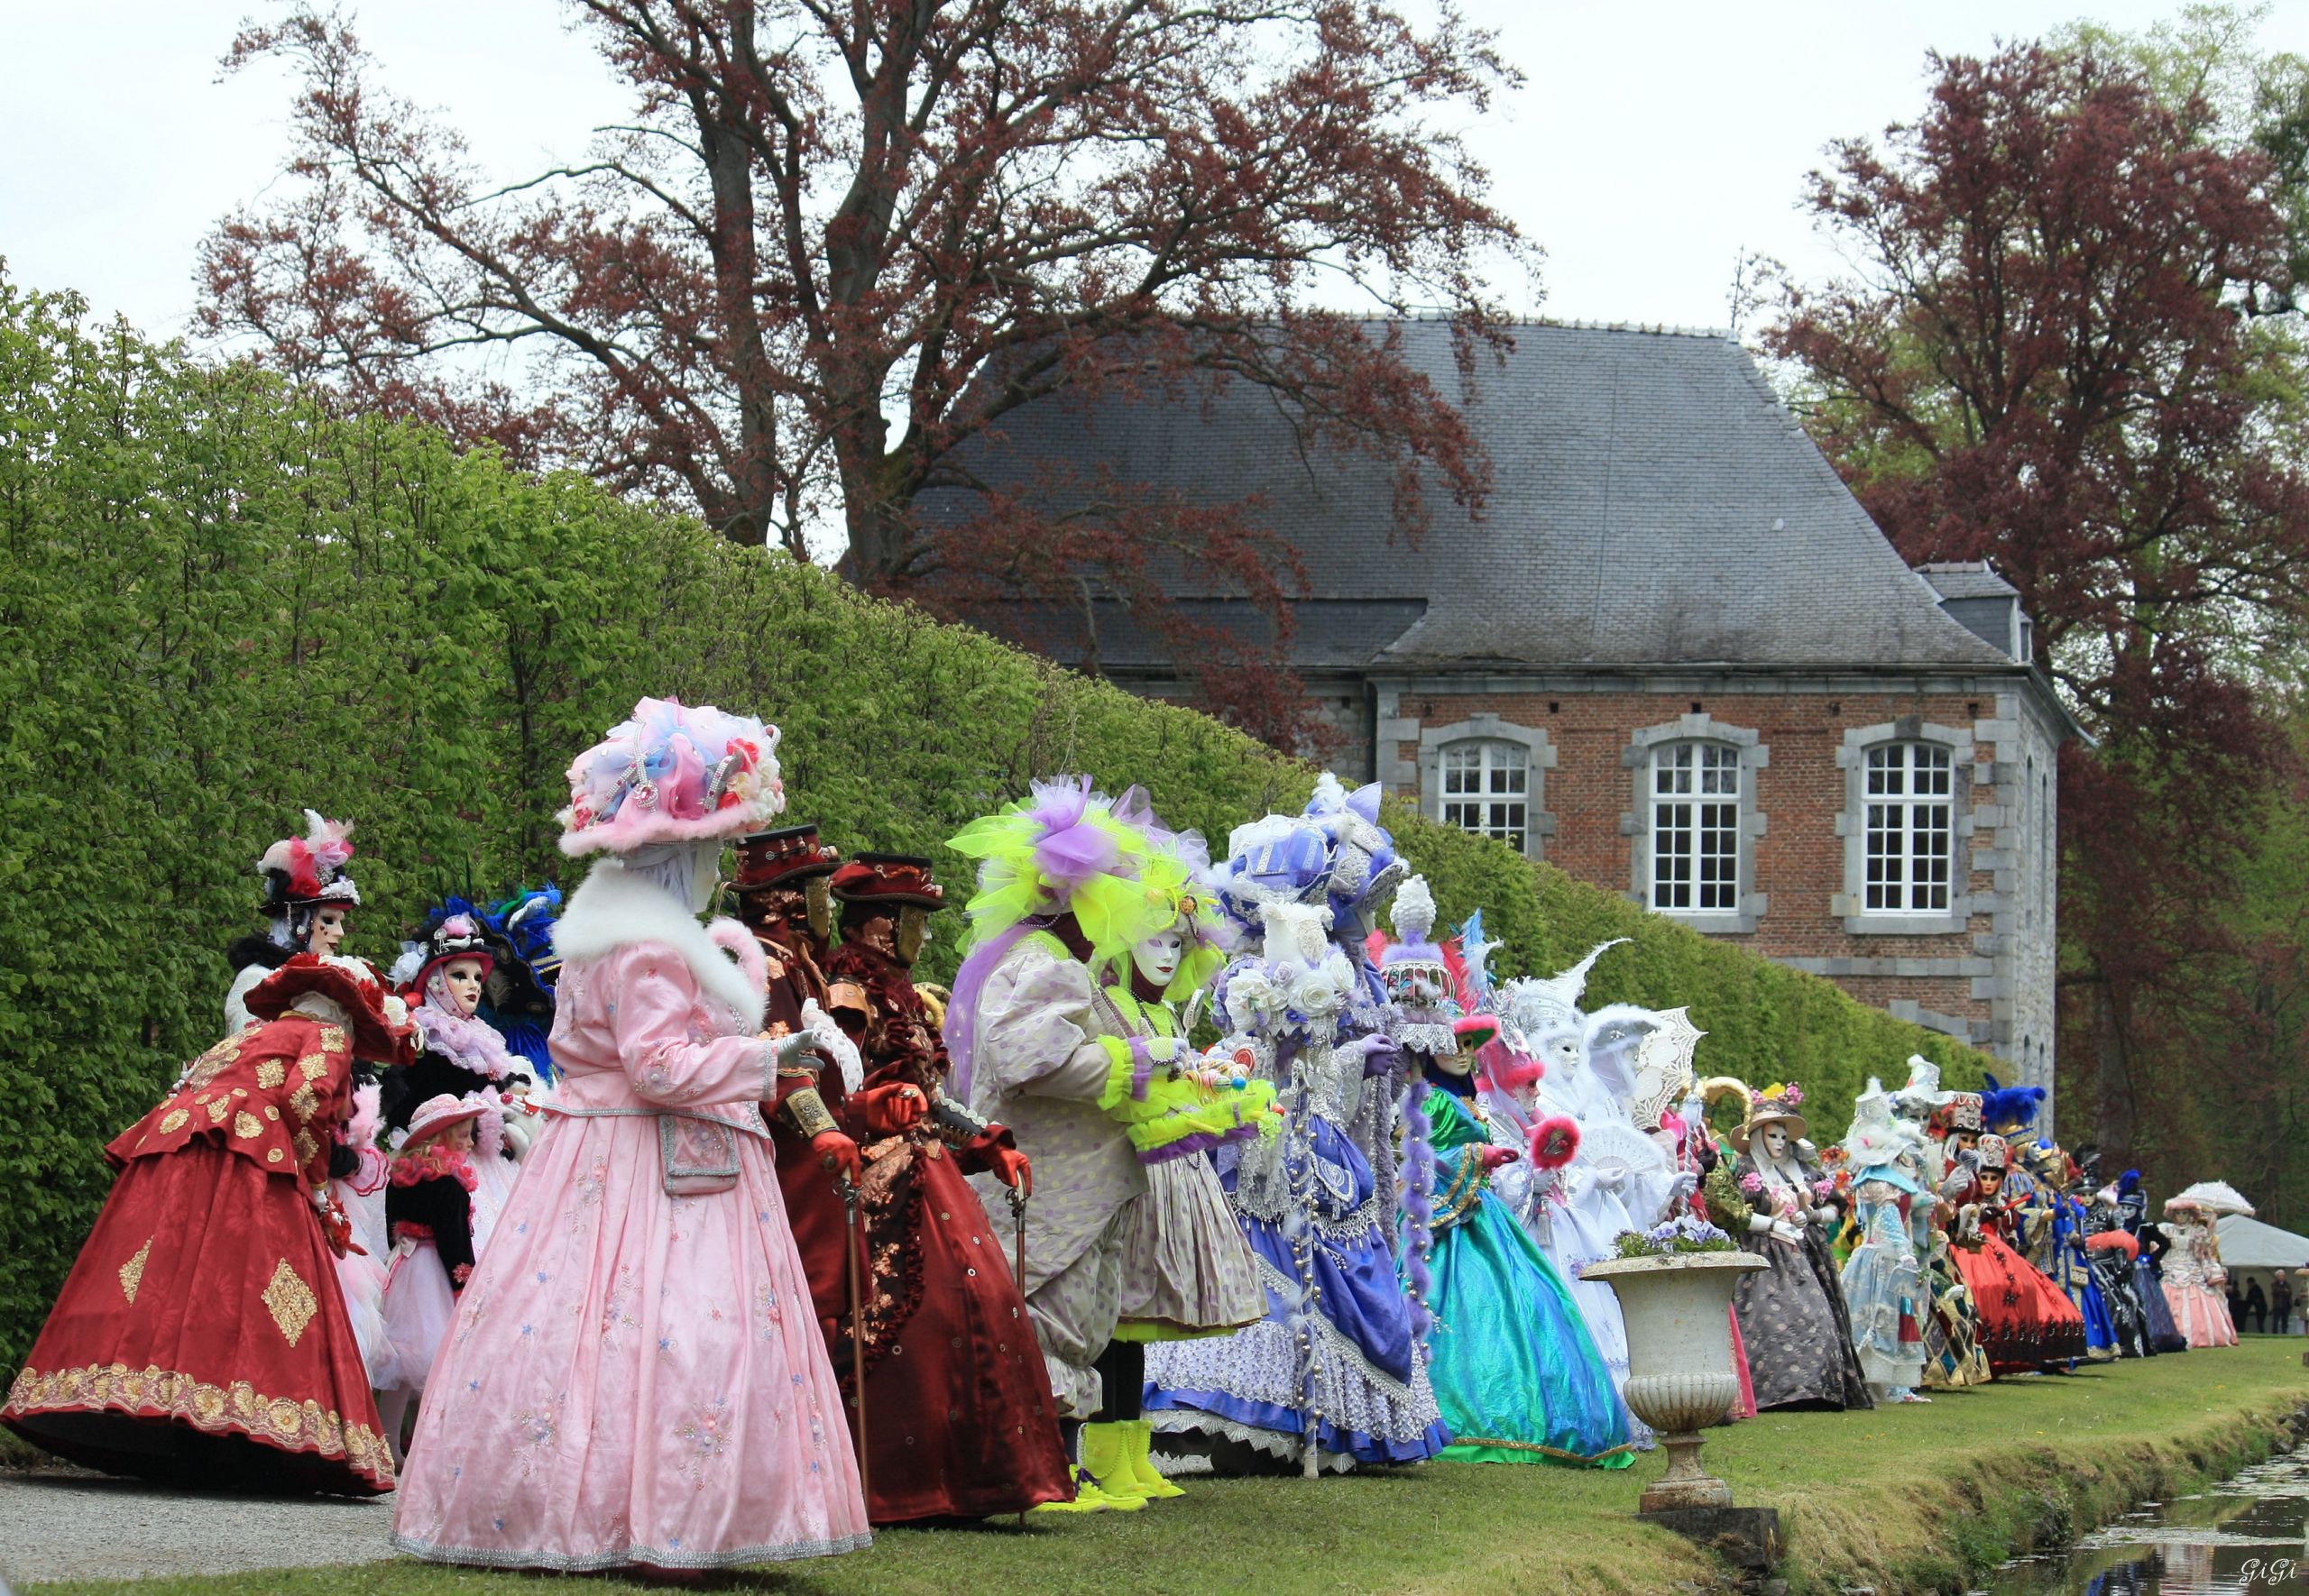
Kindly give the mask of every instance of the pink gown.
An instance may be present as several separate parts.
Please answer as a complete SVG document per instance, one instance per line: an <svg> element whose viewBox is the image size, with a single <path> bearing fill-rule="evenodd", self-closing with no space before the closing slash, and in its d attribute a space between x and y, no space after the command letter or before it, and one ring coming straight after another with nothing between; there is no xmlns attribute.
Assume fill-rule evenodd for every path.
<svg viewBox="0 0 2309 1596"><path fill-rule="evenodd" d="M557 938L566 955L551 1047L565 1073L552 1119L530 1151L435 1363L398 1499L393 1545L421 1558L476 1565L579 1571L632 1564L695 1570L840 1553L871 1544L840 1396L783 1206L759 1101L773 1094L774 1063L734 966L661 894L599 868L573 900ZM727 1189L670 1197L665 1188L666 1152L710 1187L720 1169Z"/></svg>

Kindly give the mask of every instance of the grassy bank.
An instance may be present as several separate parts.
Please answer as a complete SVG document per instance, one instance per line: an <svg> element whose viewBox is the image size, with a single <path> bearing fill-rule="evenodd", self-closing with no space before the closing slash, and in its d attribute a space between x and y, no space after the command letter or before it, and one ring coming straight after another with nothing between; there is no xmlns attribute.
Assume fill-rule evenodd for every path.
<svg viewBox="0 0 2309 1596"><path fill-rule="evenodd" d="M1964 1591L1975 1573L2018 1551L2061 1543L2145 1497L2224 1475L2273 1450L2309 1394L2300 1341L2260 1338L2240 1347L1995 1387L1872 1414L1771 1416L1721 1434L1708 1458L1745 1502L1780 1508L1792 1561L1782 1572L1798 1592L1866 1583L1881 1592ZM1726 1576L1704 1553L1630 1517L1642 1483L1663 1466L1654 1456L1617 1475L1458 1464L1308 1483L1293 1479L1194 1482L1187 1500L1135 1515L957 1531L888 1533L865 1555L713 1580L704 1588L813 1596L999 1596L1015 1591L1177 1592L1490 1591L1636 1592L1716 1587ZM534 1576L472 1573L398 1563L244 1576L33 1587L72 1596L127 1591L144 1596L508 1596L538 1589ZM603 1579L584 1588L607 1593L662 1588Z"/></svg>

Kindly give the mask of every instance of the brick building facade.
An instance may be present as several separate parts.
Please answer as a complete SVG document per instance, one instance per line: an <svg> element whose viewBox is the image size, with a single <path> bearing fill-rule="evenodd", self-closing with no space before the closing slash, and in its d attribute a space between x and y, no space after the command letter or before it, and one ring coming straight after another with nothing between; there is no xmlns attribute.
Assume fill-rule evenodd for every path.
<svg viewBox="0 0 2309 1596"><path fill-rule="evenodd" d="M1013 415L977 467L990 481L1060 465L1166 487L1210 503L1256 497L1258 516L1298 551L1309 580L1296 608L1295 661L1345 746L1341 773L1381 779L1440 820L1487 833L1703 931L1837 982L1855 996L1997 1052L2022 1080L2052 1087L2056 752L2074 727L2030 660L2029 624L2012 589L1982 565L1907 568L1734 343L1717 336L1542 326L1518 328L1514 350L1459 388L1440 326L1406 325L1410 355L1454 390L1492 458L1495 488L1478 515L1440 503L1416 548L1399 526L1380 463L1308 452L1271 396L1238 383L1208 404L1044 404ZM1079 662L1095 628L1098 668L1144 693L1178 693L1176 672L1116 605L1096 606L1081 632L1053 618L1051 652ZM1255 631L1262 623L1238 596L1177 573L1177 601L1210 619ZM968 495L953 494L933 511L967 514Z"/></svg>

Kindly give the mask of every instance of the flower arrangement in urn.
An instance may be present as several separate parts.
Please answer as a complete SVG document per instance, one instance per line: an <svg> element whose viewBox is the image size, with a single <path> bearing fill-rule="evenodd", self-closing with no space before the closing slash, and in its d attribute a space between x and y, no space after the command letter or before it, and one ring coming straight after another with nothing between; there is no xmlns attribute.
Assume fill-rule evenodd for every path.
<svg viewBox="0 0 2309 1596"><path fill-rule="evenodd" d="M1623 1259L1643 1258L1707 1252L1732 1252L1739 1250L1727 1233L1693 1214L1687 1213L1642 1231L1621 1231L1615 1238L1617 1258Z"/></svg>

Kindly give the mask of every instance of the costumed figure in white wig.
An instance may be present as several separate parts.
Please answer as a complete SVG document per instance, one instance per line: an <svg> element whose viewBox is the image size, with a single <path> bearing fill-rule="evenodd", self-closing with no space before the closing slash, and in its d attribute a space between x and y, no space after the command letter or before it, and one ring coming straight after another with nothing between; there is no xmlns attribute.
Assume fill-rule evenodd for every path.
<svg viewBox="0 0 2309 1596"><path fill-rule="evenodd" d="M1925 1272L1925 1286L1933 1307L1922 1325L1925 1349L1924 1384L1928 1389L1958 1389L1987 1383L1992 1370L1981 1344L1981 1318L1971 1289L1954 1258L1951 1228L1956 1218L1955 1206L1941 1194L1948 1174L1946 1147L1930 1128L1957 1096L1941 1089L1939 1065L1921 1055L1909 1056L1908 1081L1890 1096L1895 1119L1914 1133L1916 1174L1927 1198L1909 1207L1910 1239Z"/></svg>
<svg viewBox="0 0 2309 1596"><path fill-rule="evenodd" d="M1400 1052L1384 1032L1390 1015L1359 946L1351 959L1334 930L1341 906L1361 920L1375 884L1390 890L1400 872L1381 831L1357 808L1352 827L1330 811L1321 814L1267 817L1234 832L1221 894L1237 918L1259 926L1259 951L1237 960L1220 978L1221 1053L1248 1055L1255 1078L1273 1084L1286 1114L1281 1136L1219 1149L1216 1167L1257 1261L1268 1304L1263 1320L1228 1336L1158 1344L1148 1349L1146 1412L1159 1435L1201 1437L1216 1463L1244 1467L1262 1456L1297 1463L1303 1472L1424 1461L1449 1442L1432 1392L1413 1304L1395 1270L1398 1193L1366 1154L1355 1127L1390 1126L1384 1151L1392 1168L1394 1103L1372 1106L1369 1095L1388 1089Z"/></svg>
<svg viewBox="0 0 2309 1596"><path fill-rule="evenodd" d="M715 893L723 840L762 826L783 808L773 727L712 709L650 698L571 765L560 848L572 858L603 852L554 929L562 958L551 1051L562 1073L553 1114L458 1300L449 1334L430 1372L396 1508L393 1546L427 1560L498 1567L710 1569L841 1553L870 1544L867 1512L836 1381L787 1218L760 1104L775 1096L779 1069L827 1055L814 1033L765 1037L765 976L753 940L735 922L698 922ZM755 950L748 968L728 949Z"/></svg>
<svg viewBox="0 0 2309 1596"><path fill-rule="evenodd" d="M1651 1025L1649 1012L1620 1004L1589 1015L1578 1007L1589 973L1614 940L1596 947L1574 967L1552 977L1508 980L1499 990L1501 1017L1544 1073L1537 1082L1533 1111L1541 1118L1562 1116L1579 1127L1578 1151L1548 1188L1544 1245L1558 1271L1571 1281L1582 1315L1623 1396L1629 1373L1628 1343L1618 1299L1609 1286L1580 1276L1587 1263L1618 1257L1617 1235L1649 1229L1697 1184L1695 1177L1679 1174L1667 1153L1636 1127L1623 1101L1633 1087L1629 1067L1633 1050ZM1647 1445L1648 1429L1631 1418L1632 1432Z"/></svg>
<svg viewBox="0 0 2309 1596"><path fill-rule="evenodd" d="M1419 1180L1428 1205L1409 1234L1432 1239L1424 1254L1414 1246L1405 1263L1428 1324L1430 1377L1452 1443L1441 1455L1449 1461L1625 1467L1633 1461L1629 1416L1563 1278L1556 1271L1494 1184L1503 1172L1549 1158L1547 1144L1523 1144L1480 1103L1474 1077L1479 1050L1496 1039L1499 1022L1488 1014L1464 1012L1453 993L1466 990L1454 949L1430 940L1437 908L1422 877L1413 876L1397 891L1392 915L1398 937L1380 952L1381 977L1399 1017L1395 1037L1421 1071L1406 1092L1406 1120L1423 1133L1405 1165L1406 1186Z"/></svg>
<svg viewBox="0 0 2309 1596"><path fill-rule="evenodd" d="M1853 1344L1871 1394L1879 1402L1927 1401L1914 1390L1922 1380L1925 1360L1924 1325L1931 1312L1923 1264L1916 1251L1910 1220L1913 1210L1935 1201L1915 1169L1922 1142L1921 1132L1895 1119L1892 1100L1873 1077L1855 1103L1854 1117L1843 1147L1851 1177L1857 1236L1840 1277L1851 1322Z"/></svg>

